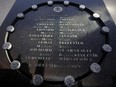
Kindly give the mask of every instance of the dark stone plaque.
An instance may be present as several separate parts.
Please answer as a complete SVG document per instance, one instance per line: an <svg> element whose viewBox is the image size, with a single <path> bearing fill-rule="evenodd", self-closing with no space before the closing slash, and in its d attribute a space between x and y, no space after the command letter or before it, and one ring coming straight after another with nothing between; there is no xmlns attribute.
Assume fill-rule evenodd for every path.
<svg viewBox="0 0 116 87"><path fill-rule="evenodd" d="M1 83L1 82L5 82L9 84L8 85L16 87L32 86L36 85L47 86L52 86L56 87L57 86L61 87L70 85L71 86L74 78L75 81L74 86L83 87L89 86L92 87L100 87L104 86L111 87L115 86L116 78L116 74L115 53L116 49L115 42L116 42L115 35L115 26L113 22L108 13L103 1L99 0L95 1L85 0L78 0L80 1L72 0L68 0L71 2L65 1L60 1L54 0L54 2L49 1L45 0L34 0L30 1L26 0L17 0L6 19L3 24L1 28L0 35L0 41L1 39L0 45L1 47L0 52L0 56L1 60L0 65L1 78L0 85L5 85ZM72 82L68 83L67 78ZM9 77L8 82L5 78ZM19 78L16 81L15 78ZM72 75L72 80L71 78Z"/></svg>

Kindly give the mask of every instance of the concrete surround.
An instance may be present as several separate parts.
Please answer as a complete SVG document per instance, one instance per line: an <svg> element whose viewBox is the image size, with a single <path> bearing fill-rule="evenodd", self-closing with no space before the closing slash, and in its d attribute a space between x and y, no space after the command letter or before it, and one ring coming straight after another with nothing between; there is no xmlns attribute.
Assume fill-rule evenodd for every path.
<svg viewBox="0 0 116 87"><path fill-rule="evenodd" d="M16 0L0 0L0 27L8 13L12 7ZM115 11L116 7L116 0L104 0L105 4L106 4L107 8L109 11L116 25L116 16L114 15L116 15Z"/></svg>

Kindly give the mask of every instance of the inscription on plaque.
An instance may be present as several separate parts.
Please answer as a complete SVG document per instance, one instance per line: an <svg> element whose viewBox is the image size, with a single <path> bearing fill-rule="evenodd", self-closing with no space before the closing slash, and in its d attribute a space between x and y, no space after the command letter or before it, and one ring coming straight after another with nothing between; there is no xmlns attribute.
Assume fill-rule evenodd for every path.
<svg viewBox="0 0 116 87"><path fill-rule="evenodd" d="M90 19L90 15L85 12L80 11L76 9L76 11L74 7L70 7L73 9L72 13L67 10L71 8L68 8L64 7L62 12L54 12L54 7L49 7L51 8L46 8L51 11L47 13L43 11L42 12L42 8L38 11L26 15L25 19L24 19L20 21L16 24L17 30L11 36L10 42L12 42L15 49L11 49L11 54L15 59L20 55L16 53L20 53L21 57L20 56L22 64L23 63L27 63L29 67L30 71L34 76L34 74L36 67L40 68L40 70L43 66L44 70L44 78L47 79L52 79L57 78L57 80L61 80L62 79L67 75L71 75L76 76L74 77L80 76L89 70L89 65L90 67L91 63L96 62L101 58L101 54L100 50L102 45L103 40L100 33L98 24ZM13 40L14 36L18 38L16 42ZM28 25L26 26L21 26L23 25ZM33 18L30 17L33 15ZM19 32L18 29L19 29L21 30ZM47 14L47 17L46 15L42 14ZM18 44L16 47L16 43ZM93 36L97 35L96 36L96 37ZM97 42L100 41L100 43Z"/></svg>
<svg viewBox="0 0 116 87"><path fill-rule="evenodd" d="M56 19L46 18L39 17L39 19L35 19L36 23L37 21L36 25L33 27L36 32L36 33L29 33L30 43L36 43L35 46L34 46L27 51L34 52L38 52L38 56L34 56L30 55L31 56L26 56L25 59L36 60L46 60L48 61L55 60L53 61L57 60L62 62L63 61L80 61L85 62L92 61L93 58L97 58L99 56L96 53L92 52L91 48L83 48L84 44L87 44L83 42L85 41L78 40L87 34L89 32L84 29L85 27L83 23L78 23L79 20L77 19L69 18L65 16L64 17L60 17L58 21L59 21L59 30L56 29L57 22L56 24L55 20L56 22ZM79 68L81 67L80 63L78 66L78 64L74 65L70 64L64 66L64 65L53 64L52 63L50 64L45 64L44 67L51 67L52 64L52 67L53 68L65 68L63 67L72 68ZM36 66L43 67L43 64L40 64ZM39 21L41 21L41 23L37 22ZM57 36L54 34L57 33Z"/></svg>

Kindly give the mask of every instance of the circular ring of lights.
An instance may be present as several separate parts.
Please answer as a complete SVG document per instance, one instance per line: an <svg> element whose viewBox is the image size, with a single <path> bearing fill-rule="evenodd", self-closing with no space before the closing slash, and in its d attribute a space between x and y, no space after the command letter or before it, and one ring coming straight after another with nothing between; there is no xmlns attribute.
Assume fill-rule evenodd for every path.
<svg viewBox="0 0 116 87"><path fill-rule="evenodd" d="M22 20L28 12L33 11L35 11L40 7L48 5L49 6L53 6L55 4L63 4L65 6L70 6L68 5L73 6L79 8L80 11L85 11L90 15L92 16L93 20L95 20L101 27L101 32L105 37L105 43L102 47L101 49L103 54L98 63L95 63L91 64L89 71L84 74L83 75L76 78L73 78L73 77L69 75L64 78L64 81L50 81L42 79L43 78L39 75L38 75L34 77L34 81L33 83L36 85L36 82L38 86L39 85L44 82L45 83L52 84L56 84L65 83L66 87L67 86L71 85L70 86L74 85L74 82L82 79L88 76L93 72L95 73L99 73L101 69L101 67L100 66L107 54L108 53L112 51L112 47L109 45L110 41L109 36L109 32L110 30L100 18L100 15L99 14L92 11L86 7L84 6L86 5L82 5L75 3L67 1L49 1L47 2L35 5L32 5L31 7L24 11L18 14L16 18L13 21L6 29L7 30L4 43L3 45L3 49L5 50L6 55L8 59L11 64L12 68L17 70L19 72L24 75L24 73L19 69L20 67L20 62L19 62L15 60L14 61L10 54L10 49L12 48L12 44L9 41L9 35L14 32L15 29L14 26L18 21L18 20ZM29 79L33 79L31 78L27 76ZM35 78L39 78L39 80L35 79ZM15 66L13 66L13 63L14 63ZM70 82L70 84L66 83L69 82ZM72 85L71 83L72 81ZM39 81L41 82L38 82Z"/></svg>

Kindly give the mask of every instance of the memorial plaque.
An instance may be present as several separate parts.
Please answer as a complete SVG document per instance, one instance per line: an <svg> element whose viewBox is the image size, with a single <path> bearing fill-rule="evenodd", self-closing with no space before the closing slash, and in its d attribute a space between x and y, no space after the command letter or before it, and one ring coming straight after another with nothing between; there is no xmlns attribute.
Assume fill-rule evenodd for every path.
<svg viewBox="0 0 116 87"><path fill-rule="evenodd" d="M86 86L95 87L100 87L104 86L111 87L116 87L116 72L115 55L116 48L115 44L116 40L116 34L115 26L105 6L103 1L99 0L95 1L87 0L76 0L62 1L56 0L52 1L42 0L31 0L33 1L25 0L17 0L6 19L2 25L0 33L0 41L1 39L0 46L1 46L0 51L0 73L1 71L0 85L7 86L7 84L2 83L8 83L8 85L15 87L25 86L29 87L33 87L34 85L46 87L47 86L60 87L65 86L70 87L74 86L75 87L88 87Z"/></svg>

